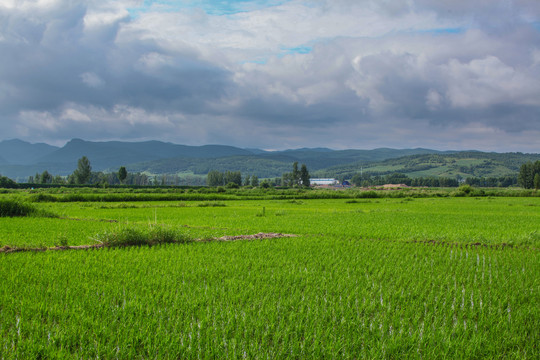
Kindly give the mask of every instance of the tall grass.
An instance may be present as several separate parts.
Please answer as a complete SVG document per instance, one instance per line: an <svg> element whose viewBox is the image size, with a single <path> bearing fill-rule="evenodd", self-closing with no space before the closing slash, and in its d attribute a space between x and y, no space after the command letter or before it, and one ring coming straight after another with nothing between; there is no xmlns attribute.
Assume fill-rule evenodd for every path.
<svg viewBox="0 0 540 360"><path fill-rule="evenodd" d="M0 200L0 217L15 217L36 216L51 217L55 217L55 215L49 212L36 208L34 205L17 200L11 199Z"/></svg>
<svg viewBox="0 0 540 360"><path fill-rule="evenodd" d="M366 198L402 198L411 197L415 198L472 196L479 197L486 196L509 197L529 197L540 196L540 192L532 190L514 189L485 189L466 186L458 189L435 189L413 188L397 190L380 190L372 189L368 190L356 189L320 189L316 190L306 189L279 189L275 188L265 189L226 189L222 193L216 188L189 189L185 191L176 189L152 189L145 192L132 189L96 189L90 188L68 189L54 189L32 192L28 195L29 202L124 202L147 201L215 201L238 200L280 200L303 199L343 199Z"/></svg>
<svg viewBox="0 0 540 360"><path fill-rule="evenodd" d="M107 247L136 246L141 246L146 245L151 246L170 243L185 243L193 241L195 240L187 234L181 232L174 228L155 225L150 225L145 228L124 226L114 230L111 230L100 233L93 237L94 240Z"/></svg>

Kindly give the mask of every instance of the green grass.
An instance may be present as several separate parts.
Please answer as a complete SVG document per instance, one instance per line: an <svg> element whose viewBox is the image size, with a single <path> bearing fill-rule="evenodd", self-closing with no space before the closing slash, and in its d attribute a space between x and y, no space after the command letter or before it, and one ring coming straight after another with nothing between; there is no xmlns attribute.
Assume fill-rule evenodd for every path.
<svg viewBox="0 0 540 360"><path fill-rule="evenodd" d="M75 251L0 254L0 358L255 358L482 358L535 359L538 355L540 319L540 198L498 197L446 197L442 198L379 198L259 200L219 201L227 206L205 206L209 201L45 202L35 204L36 208L58 214L59 218L24 217L0 218L0 245L54 245L65 240L69 245L106 243L120 247ZM261 232L293 233L299 237L231 242L194 242L190 239L256 233Z"/></svg>

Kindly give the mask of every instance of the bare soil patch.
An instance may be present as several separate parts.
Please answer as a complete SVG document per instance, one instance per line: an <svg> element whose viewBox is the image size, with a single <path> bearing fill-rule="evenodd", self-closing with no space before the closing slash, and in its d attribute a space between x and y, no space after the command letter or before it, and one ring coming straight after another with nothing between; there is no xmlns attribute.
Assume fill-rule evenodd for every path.
<svg viewBox="0 0 540 360"><path fill-rule="evenodd" d="M14 247L6 245L0 248L0 253L32 252L58 251L73 250L85 250L103 248L107 246L101 244L95 244L91 245L67 246L41 247L37 248L25 247ZM225 236L217 238L201 239L195 239L194 242L230 241L249 240L294 237L298 236L293 234L271 233L262 233L247 235Z"/></svg>

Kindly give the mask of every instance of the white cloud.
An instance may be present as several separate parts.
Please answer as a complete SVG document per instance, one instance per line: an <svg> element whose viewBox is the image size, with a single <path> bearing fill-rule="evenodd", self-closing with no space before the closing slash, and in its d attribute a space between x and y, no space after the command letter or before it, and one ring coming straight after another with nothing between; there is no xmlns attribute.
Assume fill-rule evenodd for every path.
<svg viewBox="0 0 540 360"><path fill-rule="evenodd" d="M93 120L87 115L75 109L69 108L63 111L63 112L60 116L60 120L64 120L78 122L89 123Z"/></svg>
<svg viewBox="0 0 540 360"><path fill-rule="evenodd" d="M510 103L527 105L540 106L540 79L528 76L526 71L520 71L503 63L500 59L494 56L488 56L481 59L475 59L467 63L462 63L454 59L450 60L448 64L443 67L447 76L448 88L447 95L452 104L457 107L484 107L500 103Z"/></svg>
<svg viewBox="0 0 540 360"><path fill-rule="evenodd" d="M88 86L94 88L99 88L105 85L105 81L100 77L96 74L92 72L85 72L80 75L82 81Z"/></svg>
<svg viewBox="0 0 540 360"><path fill-rule="evenodd" d="M472 149L468 144L482 144L482 133L496 139L507 148L523 145L532 133L540 130L540 32L530 24L540 18L539 2L494 0L438 2L423 0L398 1L348 0L287 1L275 6L248 6L248 11L222 15L189 6L165 9L161 6L144 6L137 0L72 2L67 0L16 1L0 0L0 108L0 130L6 137L33 136L39 141L87 136L91 139L130 138L162 138L199 144L206 141L250 146L283 147L330 145L335 147L422 146L422 142L440 141L440 148L453 144ZM135 17L132 9L142 7Z"/></svg>
<svg viewBox="0 0 540 360"><path fill-rule="evenodd" d="M433 89L429 89L428 93L426 96L426 103L427 107L431 110L437 110L441 104L442 101L442 97L440 93Z"/></svg>

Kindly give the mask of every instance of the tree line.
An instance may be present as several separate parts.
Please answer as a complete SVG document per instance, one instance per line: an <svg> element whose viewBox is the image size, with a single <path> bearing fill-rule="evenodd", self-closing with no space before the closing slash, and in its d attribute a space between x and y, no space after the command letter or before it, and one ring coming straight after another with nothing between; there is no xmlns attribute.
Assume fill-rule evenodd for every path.
<svg viewBox="0 0 540 360"><path fill-rule="evenodd" d="M171 175L165 174L155 177L142 173L129 173L123 165L118 171L110 173L98 172L93 172L89 159L85 155L77 161L77 167L74 172L66 177L50 174L47 170L29 177L28 183L35 184L50 184L65 185L69 184L88 185L137 185L141 186L158 185L197 185L238 187L242 186L263 187L277 186L290 187L310 187L310 175L305 163L298 167L298 162L292 163L292 172L286 172L279 178L261 180L255 175L249 175L243 177L241 171L228 171L222 172L215 170L208 172L206 179L199 177L191 179L182 179L176 174ZM404 184L410 186L441 187L457 187L464 184L482 187L505 187L518 185L528 189L540 189L540 160L522 164L518 174L495 177L470 177L463 179L459 175L454 178L433 176L412 178L402 173L395 173L384 175L374 175L368 172L364 173L357 173L352 176L350 182L356 186L368 187L389 184ZM7 188L18 187L14 181L0 174L0 187ZM341 183L346 178L338 179Z"/></svg>
<svg viewBox="0 0 540 360"><path fill-rule="evenodd" d="M68 185L94 185L98 184L105 185L147 185L151 185L152 180L148 175L139 173L129 173L124 166L120 167L118 171L113 173L93 172L90 161L85 155L78 160L77 167L74 172L66 177L51 174L46 170L41 173L36 173L35 175L28 178L28 183L33 184L45 184Z"/></svg>
<svg viewBox="0 0 540 360"><path fill-rule="evenodd" d="M457 187L460 185L461 179L442 177L425 177L411 178L405 174L401 173L394 173L382 176L378 175L373 176L368 173L354 175L351 179L352 184L363 187L376 186L380 186L386 184L403 184L409 186L432 187Z"/></svg>
<svg viewBox="0 0 540 360"><path fill-rule="evenodd" d="M497 177L468 177L464 179L459 175L453 178L440 176L417 177L411 178L405 174L401 173L394 173L383 176L379 175L373 176L371 173L355 174L350 180L356 186L368 187L371 186L380 186L386 184L403 184L408 186L427 187L457 187L463 184L471 185L481 187L506 187L518 185L518 175L509 175Z"/></svg>
<svg viewBox="0 0 540 360"><path fill-rule="evenodd" d="M226 186L232 188L243 186L261 187L266 188L272 186L297 187L310 187L310 175L306 165L302 164L299 170L298 166L298 162L293 162L292 171L290 172L283 173L281 178L267 179L260 181L256 175L247 175L244 179L240 171L228 171L222 172L215 170L208 172L206 184L213 187L220 186Z"/></svg>

